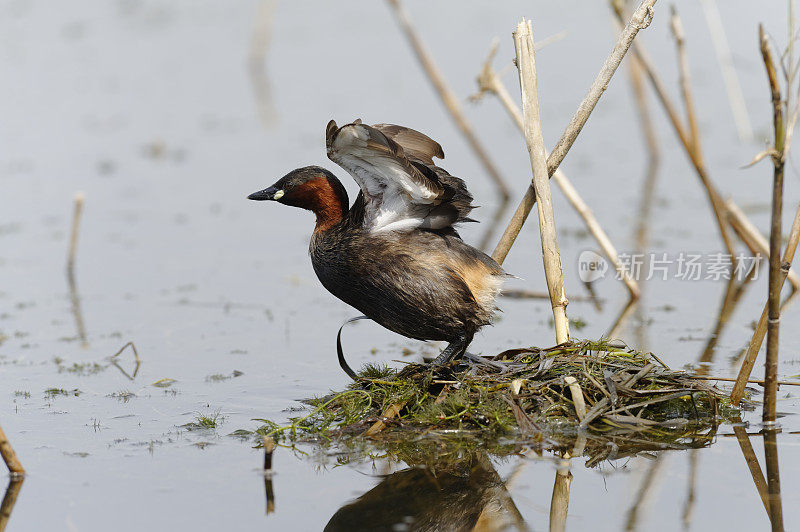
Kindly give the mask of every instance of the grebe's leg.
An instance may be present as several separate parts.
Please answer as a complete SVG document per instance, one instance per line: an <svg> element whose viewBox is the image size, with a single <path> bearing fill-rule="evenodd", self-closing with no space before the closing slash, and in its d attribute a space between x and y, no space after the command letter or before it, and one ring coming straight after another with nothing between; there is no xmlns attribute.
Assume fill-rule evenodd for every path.
<svg viewBox="0 0 800 532"><path fill-rule="evenodd" d="M451 341L448 345L432 363L434 365L444 365L457 358L461 358L472 340L473 334L463 333L455 340Z"/></svg>

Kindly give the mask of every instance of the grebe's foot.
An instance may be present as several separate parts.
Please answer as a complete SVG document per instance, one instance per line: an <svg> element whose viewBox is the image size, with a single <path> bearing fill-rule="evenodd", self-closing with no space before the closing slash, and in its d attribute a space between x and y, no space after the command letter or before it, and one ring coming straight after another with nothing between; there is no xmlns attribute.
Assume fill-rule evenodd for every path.
<svg viewBox="0 0 800 532"><path fill-rule="evenodd" d="M451 342L447 346L436 359L433 360L432 365L445 365L455 359L460 358L464 355L469 344L471 343L473 335L465 333L455 340Z"/></svg>

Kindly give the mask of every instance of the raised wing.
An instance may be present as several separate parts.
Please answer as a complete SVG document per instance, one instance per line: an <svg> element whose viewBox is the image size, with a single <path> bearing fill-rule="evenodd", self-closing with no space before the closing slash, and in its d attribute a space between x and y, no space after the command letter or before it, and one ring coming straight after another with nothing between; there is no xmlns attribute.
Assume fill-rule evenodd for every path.
<svg viewBox="0 0 800 532"><path fill-rule="evenodd" d="M448 228L457 222L470 220L466 217L472 209L472 197L467 190L464 181L451 175L433 163L433 157L443 158L444 154L440 145L425 135L409 128L390 124L366 125L357 120L340 128L332 120L326 130L327 156L351 174L361 189L364 197L364 226L373 232L384 231L410 231L417 228L436 230Z"/></svg>

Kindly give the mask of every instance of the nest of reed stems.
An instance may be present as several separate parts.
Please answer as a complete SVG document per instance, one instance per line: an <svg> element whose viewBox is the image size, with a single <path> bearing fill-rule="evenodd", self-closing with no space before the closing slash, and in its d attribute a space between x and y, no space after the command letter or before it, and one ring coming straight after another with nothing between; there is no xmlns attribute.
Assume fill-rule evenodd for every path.
<svg viewBox="0 0 800 532"><path fill-rule="evenodd" d="M340 392L304 401L308 407L284 426L262 418L256 434L294 443L334 443L351 451L378 443L384 451L408 454L409 448L423 449L426 442L436 441L438 445L457 443L460 447L480 446L494 454L508 454L520 442L545 448L570 447L578 437L590 456L602 460L612 453L620 457L643 451L708 446L719 422L735 419L741 412L729 404L726 392L686 372L669 369L656 355L635 351L622 344L600 341L579 341L544 349L536 348L513 349L492 357L469 356L448 366L411 364L399 371L367 364L359 374L361 379ZM249 431L237 431L237 435L246 436Z"/></svg>

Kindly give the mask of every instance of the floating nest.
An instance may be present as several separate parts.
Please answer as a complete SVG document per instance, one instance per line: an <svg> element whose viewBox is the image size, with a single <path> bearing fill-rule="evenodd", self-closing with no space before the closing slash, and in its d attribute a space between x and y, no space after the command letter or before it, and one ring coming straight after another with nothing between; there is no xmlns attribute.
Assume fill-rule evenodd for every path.
<svg viewBox="0 0 800 532"><path fill-rule="evenodd" d="M382 447L407 453L432 439L440 442L456 440L464 445L513 447L523 441L554 447L574 445L576 438L584 438L583 447L598 447L597 455L609 454L608 448L624 444L631 454L645 450L707 446L719 423L737 418L740 412L729 404L726 392L684 371L672 370L654 354L635 351L622 344L603 341L580 341L545 349L535 348L513 349L492 357L470 355L448 366L411 364L400 370L368 365L359 374L359 379L343 391L305 401L307 408L283 426L266 419L256 433L279 441L324 443L329 441L353 450L366 443L380 442Z"/></svg>

